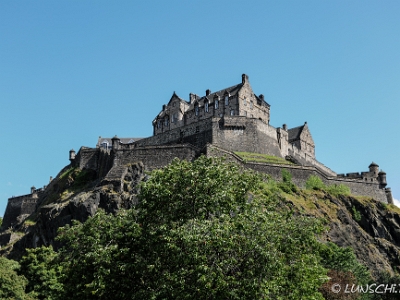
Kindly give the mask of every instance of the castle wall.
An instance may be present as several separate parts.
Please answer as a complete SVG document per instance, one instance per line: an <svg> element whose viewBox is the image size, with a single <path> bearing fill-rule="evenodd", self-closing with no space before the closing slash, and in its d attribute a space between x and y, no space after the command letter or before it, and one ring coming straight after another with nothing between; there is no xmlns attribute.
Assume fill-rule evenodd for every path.
<svg viewBox="0 0 400 300"><path fill-rule="evenodd" d="M208 143L212 143L212 123L215 118L211 118L204 120L178 128L170 130L161 134L147 138L142 139L136 142L134 145L135 148L151 146L165 145L172 144L189 143L200 149L204 147Z"/></svg>
<svg viewBox="0 0 400 300"><path fill-rule="evenodd" d="M252 152L272 155L280 157L283 157L277 139L277 134L275 128L257 119L251 119L244 117L235 116L233 117L226 117L219 122L219 126L213 126L213 144L225 149L233 151Z"/></svg>
<svg viewBox="0 0 400 300"><path fill-rule="evenodd" d="M197 155L198 151L193 146L182 144L184 145L162 146L151 146L144 148L139 148L131 150L127 149L119 150L115 152L114 161L114 166L124 165L137 162L142 161L146 169L150 170L162 168L171 163L174 158L178 158L182 160L192 161Z"/></svg>
<svg viewBox="0 0 400 300"><path fill-rule="evenodd" d="M32 214L35 210L38 199L37 193L33 193L35 194L31 194L10 198L8 199L8 203L6 209L1 229L6 229L16 224L20 221L18 218L23 215L28 215Z"/></svg>
<svg viewBox="0 0 400 300"><path fill-rule="evenodd" d="M255 171L271 175L272 178L279 181L282 180L282 170L284 169L288 171L292 174L292 181L297 185L304 188L307 180L311 175L320 177L325 185L342 184L348 186L350 189L352 194L357 195L365 195L373 197L374 199L384 203L388 203L388 199L386 193L386 189L379 189L379 183L375 182L365 182L362 180L327 176L327 175L316 168L312 166L282 165L259 163L245 162L239 157L229 152L211 145L207 145L207 155L210 156L225 157L229 161L237 163L247 168L255 170Z"/></svg>
<svg viewBox="0 0 400 300"><path fill-rule="evenodd" d="M74 163L74 166L78 167L81 169L89 169L96 170L96 172L98 167L99 153L100 153L99 149L95 148L93 148L81 147L81 148L76 156Z"/></svg>

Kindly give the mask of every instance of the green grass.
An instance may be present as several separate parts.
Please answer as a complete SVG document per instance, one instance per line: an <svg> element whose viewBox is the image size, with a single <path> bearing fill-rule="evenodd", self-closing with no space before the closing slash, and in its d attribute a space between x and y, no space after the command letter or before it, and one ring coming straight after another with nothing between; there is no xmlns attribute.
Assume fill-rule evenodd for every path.
<svg viewBox="0 0 400 300"><path fill-rule="evenodd" d="M253 162L270 163L277 164L294 165L293 163L288 161L283 158L264 154L245 152L233 152L240 157L246 162Z"/></svg>

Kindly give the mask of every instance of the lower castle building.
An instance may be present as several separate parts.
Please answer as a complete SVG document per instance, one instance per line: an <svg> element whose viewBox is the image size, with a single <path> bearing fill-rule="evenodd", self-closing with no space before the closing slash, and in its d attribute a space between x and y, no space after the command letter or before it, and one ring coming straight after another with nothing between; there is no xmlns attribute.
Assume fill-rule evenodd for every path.
<svg viewBox="0 0 400 300"><path fill-rule="evenodd" d="M185 159L190 161L202 154L210 156L223 156L245 167L269 174L280 181L282 168L288 170L292 175L292 179L298 186L304 186L307 179L312 175L318 176L327 184L344 184L350 187L352 193L356 195L367 195L385 203L393 203L391 191L387 186L386 175L376 163L370 163L368 171L359 173L337 174L317 160L315 156L315 144L307 123L290 129L284 123L281 128L270 125L270 105L265 100L262 94L256 95L253 91L247 75L243 74L240 83L213 93L207 89L204 96L189 93L189 100L182 99L174 92L168 103L164 105L152 122L153 136L145 138L108 138L100 137L95 148L82 147L77 154L74 150L70 151L71 166L94 170L100 182L118 182L122 180L126 168L129 164L141 161L147 170L162 168L171 162L174 158ZM7 228L17 221L18 210L25 206L24 215L34 212L33 198L39 203L41 199L33 192L29 195L9 199L2 227ZM237 152L246 152L266 154L283 158L294 163L281 165L269 163L246 162L234 153ZM58 176L53 180L57 181Z"/></svg>

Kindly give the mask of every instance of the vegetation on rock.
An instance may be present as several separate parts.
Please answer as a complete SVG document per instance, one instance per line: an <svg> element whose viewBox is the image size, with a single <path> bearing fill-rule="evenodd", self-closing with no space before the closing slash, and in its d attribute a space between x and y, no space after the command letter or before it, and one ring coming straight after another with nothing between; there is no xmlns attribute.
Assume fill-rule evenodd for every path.
<svg viewBox="0 0 400 300"><path fill-rule="evenodd" d="M19 263L3 258L0 265L0 299L267 299L375 299L376 295L332 293L332 283L364 285L379 280L396 283L397 275L383 272L374 274L357 259L352 248L337 246L342 240L334 240L342 222L356 226L362 225L370 216L359 208L372 204L368 199L358 199L346 196L347 191L338 186L326 187L319 177L311 177L307 182L307 189L303 190L294 185L289 172L282 170L282 181L278 182L270 178L212 158L201 157L192 163L177 160L163 169L153 171L148 179L140 184L137 205L130 209L120 209L115 215L100 209L84 223L76 221L60 229L57 240L64 246L56 253L51 246L28 249ZM90 183L90 176L77 169L70 169L60 176L65 188L76 192ZM387 205L383 210L393 218L398 215ZM58 193L62 196L63 190L59 188Z"/></svg>

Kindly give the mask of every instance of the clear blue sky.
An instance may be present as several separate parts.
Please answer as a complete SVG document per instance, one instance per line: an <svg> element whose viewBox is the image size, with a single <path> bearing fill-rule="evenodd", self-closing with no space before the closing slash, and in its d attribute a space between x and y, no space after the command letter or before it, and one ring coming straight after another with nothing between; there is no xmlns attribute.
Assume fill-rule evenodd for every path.
<svg viewBox="0 0 400 300"><path fill-rule="evenodd" d="M301 125L307 121L315 142L317 159L338 173L366 171L373 160L387 173L388 183L396 199L400 199L399 119L400 101L400 1L390 1L234 1L24 1L2 0L0 4L0 137L2 143L0 161L0 216L4 211L9 197L29 193L31 186L42 187L68 163L68 152L72 148L78 151L81 146L94 147L99 136L146 137L152 134L151 122L174 92L186 100L190 92L203 95L206 89L215 91L241 82L241 73L247 73L255 94L263 94L271 107L271 125L278 127L287 122L289 128Z"/></svg>

